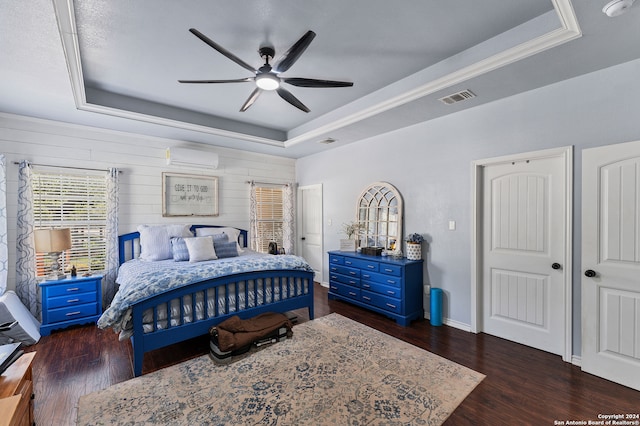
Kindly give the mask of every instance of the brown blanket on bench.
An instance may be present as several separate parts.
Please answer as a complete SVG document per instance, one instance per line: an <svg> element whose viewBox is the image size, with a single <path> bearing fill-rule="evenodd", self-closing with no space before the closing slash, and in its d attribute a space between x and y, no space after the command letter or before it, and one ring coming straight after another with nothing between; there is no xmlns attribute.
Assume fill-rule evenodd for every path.
<svg viewBox="0 0 640 426"><path fill-rule="evenodd" d="M287 336L291 335L292 324L285 314L280 313L268 312L246 320L242 320L239 316L234 316L222 322L216 326L218 337L218 346L221 351L233 351L247 346L260 339L268 336L281 327L287 327Z"/></svg>

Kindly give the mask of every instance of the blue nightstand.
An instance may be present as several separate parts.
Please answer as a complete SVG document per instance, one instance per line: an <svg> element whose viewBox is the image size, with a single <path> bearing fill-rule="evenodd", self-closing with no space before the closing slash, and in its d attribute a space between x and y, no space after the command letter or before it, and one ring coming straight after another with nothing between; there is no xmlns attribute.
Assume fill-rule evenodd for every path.
<svg viewBox="0 0 640 426"><path fill-rule="evenodd" d="M39 333L44 336L49 335L52 330L78 324L95 323L102 314L102 292L101 287L102 275L94 275L89 277L77 277L58 280L43 281L39 285L41 289L42 301L42 322Z"/></svg>

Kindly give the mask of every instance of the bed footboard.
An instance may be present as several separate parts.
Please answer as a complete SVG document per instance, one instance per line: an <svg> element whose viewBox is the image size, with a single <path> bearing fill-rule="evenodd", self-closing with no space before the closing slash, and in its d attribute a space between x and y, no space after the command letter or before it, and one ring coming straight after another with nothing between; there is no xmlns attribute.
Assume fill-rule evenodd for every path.
<svg viewBox="0 0 640 426"><path fill-rule="evenodd" d="M314 318L313 301L313 272L297 270L272 270L237 274L217 278L177 288L168 292L142 300L132 306L133 335L131 337L133 347L134 375L139 377L142 373L143 356L146 352L206 334L211 327L234 315L246 319L265 312L284 312L307 307L310 319Z"/></svg>

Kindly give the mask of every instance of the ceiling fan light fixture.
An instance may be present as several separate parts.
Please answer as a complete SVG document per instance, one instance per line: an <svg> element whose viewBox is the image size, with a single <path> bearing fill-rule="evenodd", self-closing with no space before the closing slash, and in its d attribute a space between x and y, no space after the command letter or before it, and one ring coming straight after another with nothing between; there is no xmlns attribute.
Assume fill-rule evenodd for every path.
<svg viewBox="0 0 640 426"><path fill-rule="evenodd" d="M265 73L257 76L255 80L256 85L261 89L270 91L278 89L280 85L280 80L276 75L269 73Z"/></svg>

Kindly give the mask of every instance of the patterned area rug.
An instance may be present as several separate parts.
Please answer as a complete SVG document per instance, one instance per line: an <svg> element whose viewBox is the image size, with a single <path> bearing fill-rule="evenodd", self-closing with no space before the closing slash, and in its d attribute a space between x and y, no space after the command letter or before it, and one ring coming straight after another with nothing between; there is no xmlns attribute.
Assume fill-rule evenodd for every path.
<svg viewBox="0 0 640 426"><path fill-rule="evenodd" d="M474 371L336 314L332 314L312 321L296 325L291 339L268 346L230 364L217 366L207 355L130 380L79 398L78 425L313 425L440 425L485 376Z"/></svg>

